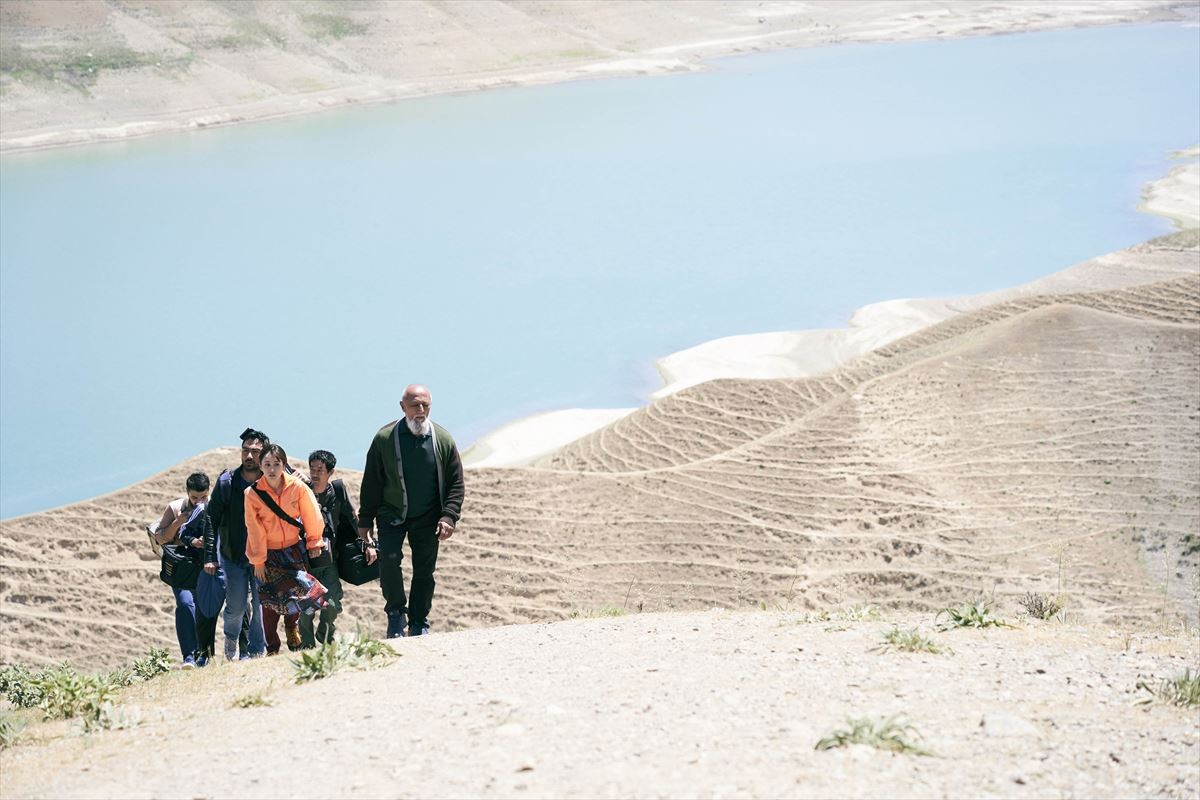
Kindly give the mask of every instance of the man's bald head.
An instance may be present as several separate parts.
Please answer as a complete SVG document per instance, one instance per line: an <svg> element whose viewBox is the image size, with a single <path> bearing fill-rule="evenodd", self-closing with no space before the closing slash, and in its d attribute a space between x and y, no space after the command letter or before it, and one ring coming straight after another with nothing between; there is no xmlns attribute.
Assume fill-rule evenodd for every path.
<svg viewBox="0 0 1200 800"><path fill-rule="evenodd" d="M419 431L427 435L428 423L431 406L431 394L426 386L418 384L411 384L405 388L400 404L404 412L408 426L415 434Z"/></svg>

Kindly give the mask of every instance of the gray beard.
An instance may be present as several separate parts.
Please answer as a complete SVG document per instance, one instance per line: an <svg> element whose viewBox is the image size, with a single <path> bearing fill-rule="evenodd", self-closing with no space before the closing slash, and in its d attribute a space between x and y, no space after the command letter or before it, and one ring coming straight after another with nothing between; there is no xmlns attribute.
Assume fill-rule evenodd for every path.
<svg viewBox="0 0 1200 800"><path fill-rule="evenodd" d="M432 432L432 424L431 420L428 416L423 423L419 424L405 417L405 422L407 427L414 436L429 436Z"/></svg>

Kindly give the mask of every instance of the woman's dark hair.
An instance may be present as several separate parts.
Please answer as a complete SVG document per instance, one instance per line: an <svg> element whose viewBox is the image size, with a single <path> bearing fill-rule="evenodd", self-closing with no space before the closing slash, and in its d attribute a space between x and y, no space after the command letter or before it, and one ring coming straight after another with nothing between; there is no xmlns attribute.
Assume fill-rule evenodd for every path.
<svg viewBox="0 0 1200 800"><path fill-rule="evenodd" d="M207 492L210 486L210 480L206 474L201 472L197 472L188 476L186 480L186 488L188 491Z"/></svg>
<svg viewBox="0 0 1200 800"><path fill-rule="evenodd" d="M260 457L260 465L269 455L273 455L279 459L286 469L288 465L288 457L283 447L278 444L272 443L266 445Z"/></svg>
<svg viewBox="0 0 1200 800"><path fill-rule="evenodd" d="M337 461L335 456L330 452L326 450L316 450L309 455L308 462L310 464L314 461L319 461L324 464L328 471L332 472L336 466Z"/></svg>

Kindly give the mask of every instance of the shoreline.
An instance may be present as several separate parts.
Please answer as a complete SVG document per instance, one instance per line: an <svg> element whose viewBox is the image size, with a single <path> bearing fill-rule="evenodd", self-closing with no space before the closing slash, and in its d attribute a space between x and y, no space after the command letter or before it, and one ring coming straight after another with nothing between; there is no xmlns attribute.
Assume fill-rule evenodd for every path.
<svg viewBox="0 0 1200 800"><path fill-rule="evenodd" d="M1027 15L1028 6L1020 3L992 3L980 17L978 7L907 0L847 11L838 4L799 3L783 0L767 4L744 3L722 13L705 9L705 38L697 38L699 25L668 5L639 12L648 19L622 20L628 29L653 28L643 46L635 49L609 35L590 34L587 49L558 51L553 58L513 69L476 57L478 67L435 77L432 63L417 63L418 75L390 78L368 72L346 84L318 90L272 93L255 79L257 53L238 77L256 86L252 101L203 104L222 92L233 93L233 86L219 84L230 70L220 62L228 55L188 49L175 40L143 33L139 43L182 48L188 59L188 82L176 77L170 85L150 67L97 74L94 95L84 88L85 100L68 89L35 90L7 75L0 98L1 119L16 119L16 130L0 128L0 155L106 143L296 117L339 108L493 89L543 85L589 79L698 72L710 69L709 60L741 54L854 43L917 42L1105 26L1163 23L1197 23L1194 6L1174 0L1117 0L1099 11L1062 2L1043 4L1037 15ZM621 16L628 9L607 1L557 10L566 17L561 33L578 38L605 13ZM156 91L177 95L179 107L154 113L132 101L129 108L120 107L114 97L151 95ZM323 53L287 53L292 71L324 69L323 79L330 77ZM530 31L516 30L513 61L538 60ZM35 109L72 105L59 113L68 119L37 118ZM479 36L495 35L485 17L477 24ZM409 43L390 39L380 44L398 48ZM280 56L269 52L262 61ZM773 28L776 23L795 26Z"/></svg>
<svg viewBox="0 0 1200 800"><path fill-rule="evenodd" d="M886 344L957 315L1023 296L1114 289L1177 276L1178 270L1154 271L1121 256L1138 249L1144 242L1121 251L1100 255L1018 286L979 294L941 298L896 299L862 306L851 314L846 327L757 333L718 338L659 358L654 365L664 384L648 396L649 403L689 387L715 379L753 379L806 378L825 373ZM480 437L462 453L465 467L536 467L538 460L638 409L616 410L567 409L524 417ZM1171 159L1188 160L1145 186L1137 210L1169 219L1179 231L1200 229L1200 144L1170 153Z"/></svg>

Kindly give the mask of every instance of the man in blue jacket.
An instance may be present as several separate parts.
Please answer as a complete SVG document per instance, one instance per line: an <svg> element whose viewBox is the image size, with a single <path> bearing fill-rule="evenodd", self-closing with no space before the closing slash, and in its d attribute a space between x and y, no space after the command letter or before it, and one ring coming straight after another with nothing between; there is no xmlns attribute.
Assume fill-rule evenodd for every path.
<svg viewBox="0 0 1200 800"><path fill-rule="evenodd" d="M224 653L227 660L239 659L239 635L248 606L250 611L248 650L241 653L242 658L263 656L266 649L261 605L252 567L246 555L247 533L244 512L244 491L262 475L260 464L261 453L271 443L265 433L248 427L241 435L241 464L238 468L222 472L207 507L211 525L205 536L205 571L210 575L215 575L219 566L224 570L226 595L223 623L225 637Z"/></svg>

